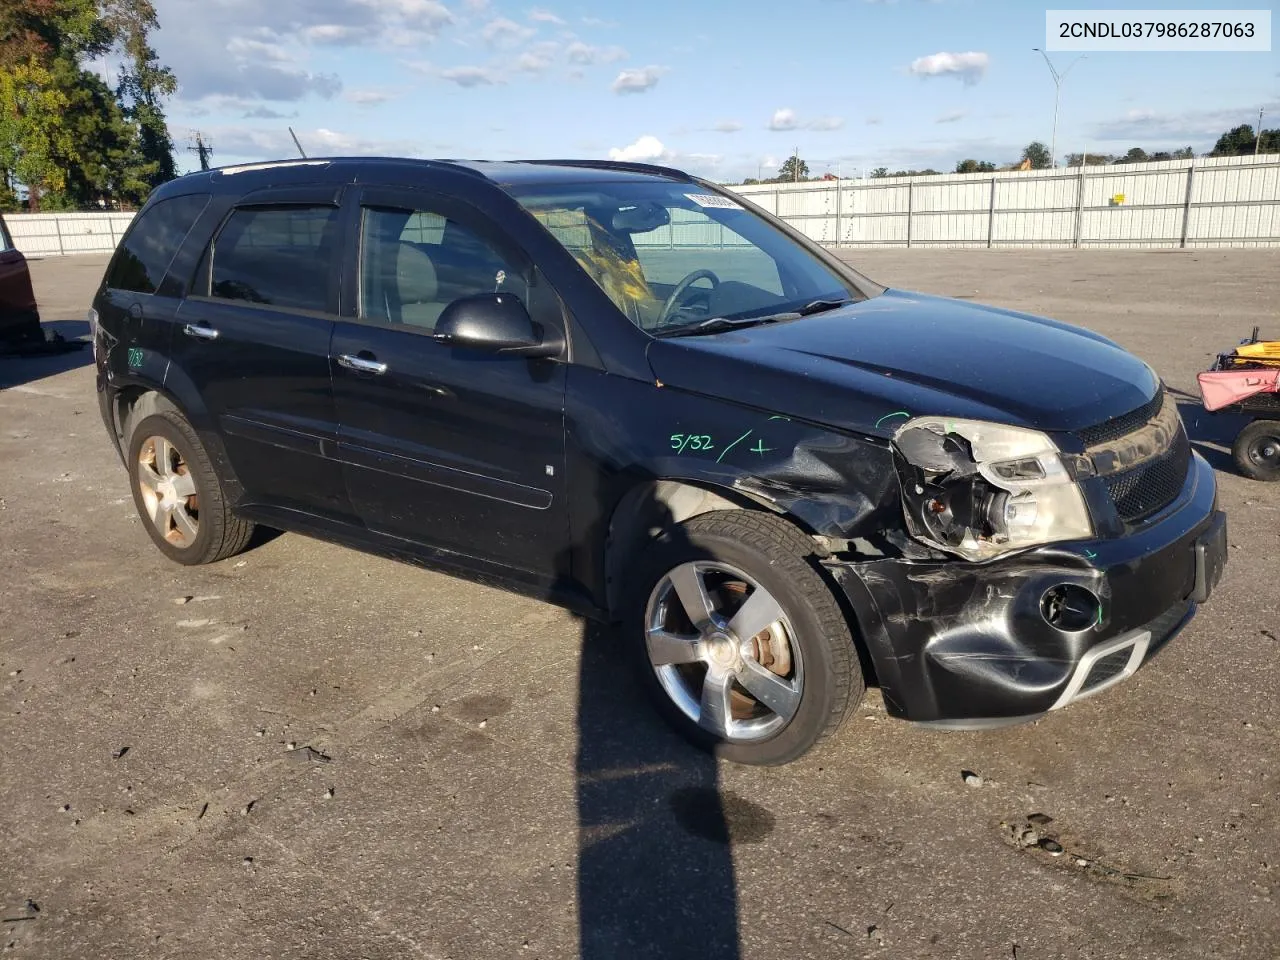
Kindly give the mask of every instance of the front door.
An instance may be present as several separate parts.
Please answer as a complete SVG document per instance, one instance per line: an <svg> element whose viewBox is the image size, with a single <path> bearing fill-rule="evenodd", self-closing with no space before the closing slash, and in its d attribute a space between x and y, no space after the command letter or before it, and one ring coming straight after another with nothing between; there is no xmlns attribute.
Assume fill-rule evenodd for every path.
<svg viewBox="0 0 1280 960"><path fill-rule="evenodd" d="M339 450L353 507L371 530L522 571L538 582L565 571L568 535L564 474L564 421L565 364L558 358L529 360L449 346L432 339L435 322L452 300L485 292L506 291L521 298L539 323L562 324L558 303L546 282L535 282L532 268L485 217L459 201L413 191L367 188L359 200L359 229L348 252L360 265L352 317L336 323L331 350L335 402L339 423Z"/></svg>

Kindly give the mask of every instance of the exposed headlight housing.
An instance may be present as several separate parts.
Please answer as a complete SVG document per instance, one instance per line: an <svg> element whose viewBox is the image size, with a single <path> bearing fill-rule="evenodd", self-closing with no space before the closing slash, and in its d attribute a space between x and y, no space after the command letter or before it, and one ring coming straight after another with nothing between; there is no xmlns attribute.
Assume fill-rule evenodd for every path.
<svg viewBox="0 0 1280 960"><path fill-rule="evenodd" d="M1055 444L1046 434L1030 429L980 421L921 416L904 424L894 436L908 530L918 540L970 560L985 560L1020 549L1052 542L1090 538L1094 532L1081 489L1068 471Z"/></svg>

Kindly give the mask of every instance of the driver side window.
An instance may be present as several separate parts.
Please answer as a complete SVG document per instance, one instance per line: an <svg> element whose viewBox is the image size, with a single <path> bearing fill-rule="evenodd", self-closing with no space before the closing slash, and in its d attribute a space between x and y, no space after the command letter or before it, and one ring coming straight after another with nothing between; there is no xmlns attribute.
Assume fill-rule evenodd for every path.
<svg viewBox="0 0 1280 960"><path fill-rule="evenodd" d="M360 318L389 325L405 325L431 332L444 309L455 300L487 293L512 293L527 303L526 284L519 267L514 265L482 237L458 221L428 210L389 209L368 207L364 208L360 265Z"/></svg>

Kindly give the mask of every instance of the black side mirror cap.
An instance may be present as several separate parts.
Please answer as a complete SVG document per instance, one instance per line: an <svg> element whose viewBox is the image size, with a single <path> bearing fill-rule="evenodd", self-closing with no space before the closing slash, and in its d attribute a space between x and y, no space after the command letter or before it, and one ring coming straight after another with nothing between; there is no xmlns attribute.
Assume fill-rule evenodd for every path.
<svg viewBox="0 0 1280 960"><path fill-rule="evenodd" d="M559 337L546 338L540 326L533 321L520 299L511 293L486 293L453 301L442 312L435 326L433 339L445 344L509 356L532 358L557 356L562 352L563 344Z"/></svg>

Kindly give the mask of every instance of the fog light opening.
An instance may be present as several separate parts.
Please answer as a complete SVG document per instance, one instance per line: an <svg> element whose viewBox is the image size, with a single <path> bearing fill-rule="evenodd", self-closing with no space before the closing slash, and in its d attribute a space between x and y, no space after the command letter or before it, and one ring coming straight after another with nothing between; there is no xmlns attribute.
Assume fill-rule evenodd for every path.
<svg viewBox="0 0 1280 960"><path fill-rule="evenodd" d="M1101 622L1101 602L1097 596L1086 588L1073 584L1061 584L1048 589L1041 599L1041 613L1046 622L1056 629L1066 632L1082 632Z"/></svg>

